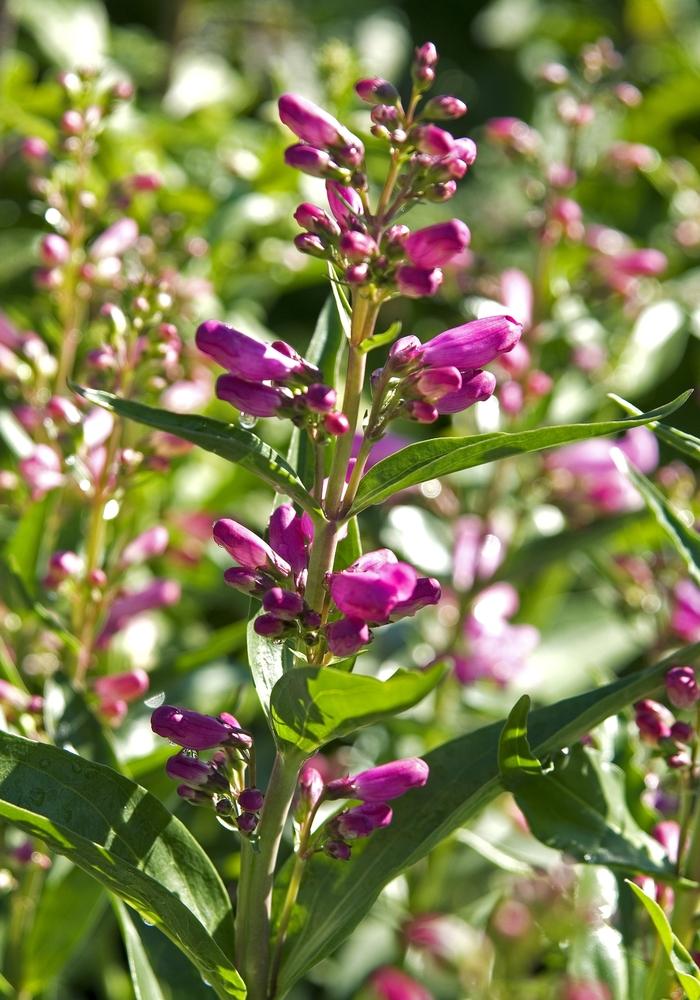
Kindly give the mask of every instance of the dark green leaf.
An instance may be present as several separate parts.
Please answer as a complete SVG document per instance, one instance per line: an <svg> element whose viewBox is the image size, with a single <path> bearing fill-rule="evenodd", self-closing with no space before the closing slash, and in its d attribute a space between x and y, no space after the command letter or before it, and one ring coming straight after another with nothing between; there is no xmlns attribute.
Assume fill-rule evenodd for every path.
<svg viewBox="0 0 700 1000"><path fill-rule="evenodd" d="M56 615L31 596L22 578L16 570L14 563L0 559L0 595L9 608L21 616L28 614L34 614L49 628L57 633L66 645L75 650L79 647L78 639L70 633Z"/></svg>
<svg viewBox="0 0 700 1000"><path fill-rule="evenodd" d="M110 393L73 385L74 390L89 401L121 416L180 437L231 462L237 463L255 474L274 490L290 497L311 513L318 513L317 506L290 465L273 449L254 434L239 427L202 416L178 414L148 406L131 400L122 399Z"/></svg>
<svg viewBox="0 0 700 1000"><path fill-rule="evenodd" d="M232 950L233 932L230 900L212 863L185 827L149 793L110 768L84 760L72 753L0 732L0 816L41 840L76 864L133 907L147 921L159 927L186 954L221 998L244 998L245 988L228 956Z"/></svg>
<svg viewBox="0 0 700 1000"><path fill-rule="evenodd" d="M77 690L63 673L57 672L47 680L44 691L44 720L47 733L53 743L57 746L77 754L81 757L119 769L111 734L106 732L91 710L83 693Z"/></svg>
<svg viewBox="0 0 700 1000"><path fill-rule="evenodd" d="M150 963L143 944L124 904L117 898L113 897L113 905L126 951L131 978L135 996L135 1000L164 1000L164 996Z"/></svg>
<svg viewBox="0 0 700 1000"><path fill-rule="evenodd" d="M652 421L649 425L659 438L697 462L700 462L700 439L688 433L676 428L668 426L658 421ZM611 393L610 398L616 402L631 415L637 415L642 412L634 405L616 394Z"/></svg>
<svg viewBox="0 0 700 1000"><path fill-rule="evenodd" d="M361 353L367 353L374 349L393 342L397 338L401 331L402 325L401 321L395 321L386 331L374 335L363 342L360 346Z"/></svg>
<svg viewBox="0 0 700 1000"><path fill-rule="evenodd" d="M687 996L688 1000L700 1000L700 970L687 950L675 935L662 908L644 892L641 888L627 879L627 883L647 911L653 923L664 950L672 966L677 979Z"/></svg>
<svg viewBox="0 0 700 1000"><path fill-rule="evenodd" d="M352 563L362 555L362 549L361 536L357 519L358 518L352 517L347 524L347 533L340 541L337 546L334 564L334 570L337 572L347 568Z"/></svg>
<svg viewBox="0 0 700 1000"><path fill-rule="evenodd" d="M6 548L5 555L22 579L29 593L35 594L37 582L37 565L44 536L46 520L53 503L53 495L47 494L42 501L33 503L28 507L16 526Z"/></svg>
<svg viewBox="0 0 700 1000"><path fill-rule="evenodd" d="M577 745L558 758L553 768L544 772L540 761L532 754L527 735L527 722L530 700L524 695L513 709L504 728L499 745L499 767L504 787L512 792L517 804L523 812L533 835L548 846L566 853L581 861L666 878L674 878L674 870L662 846L644 833L638 826L626 807L624 772L615 765L603 760L599 752Z"/></svg>
<svg viewBox="0 0 700 1000"><path fill-rule="evenodd" d="M385 885L420 859L499 794L497 751L503 723L495 723L445 744L424 756L431 769L427 786L413 791L395 802L392 826L375 833L363 843L354 842L352 860L344 866L317 854L309 861L290 926L290 934L282 966L282 994L321 958L331 953L358 924ZM700 652L700 643L682 649L653 668L533 712L530 721L531 743L538 757L572 744L612 714L661 687L666 670L675 662L691 662ZM290 869L287 865L278 878L276 906L279 902Z"/></svg>
<svg viewBox="0 0 700 1000"><path fill-rule="evenodd" d="M24 955L22 984L28 995L37 995L60 973L75 950L94 925L107 902L107 896L99 882L64 858L58 857L54 861L45 881L27 940Z"/></svg>
<svg viewBox="0 0 700 1000"><path fill-rule="evenodd" d="M311 754L330 741L348 735L360 728L407 709L421 701L444 675L445 664L438 664L423 672L399 670L386 681L363 675L350 673L330 667L300 667L286 673L274 686L271 697L271 718L276 734L282 742L294 745L306 754Z"/></svg>
<svg viewBox="0 0 700 1000"><path fill-rule="evenodd" d="M626 475L641 494L648 508L660 526L667 535L683 559L690 575L700 586L700 536L697 531L686 523L656 486L630 463L620 452L614 456L619 469Z"/></svg>
<svg viewBox="0 0 700 1000"><path fill-rule="evenodd" d="M512 433L498 432L458 438L438 438L413 444L377 463L362 480L350 514L356 514L370 505L381 503L396 492L426 481L507 457L534 452L594 437L616 434L667 415L679 408L690 395L686 392L668 404L640 416L613 421L545 427Z"/></svg>

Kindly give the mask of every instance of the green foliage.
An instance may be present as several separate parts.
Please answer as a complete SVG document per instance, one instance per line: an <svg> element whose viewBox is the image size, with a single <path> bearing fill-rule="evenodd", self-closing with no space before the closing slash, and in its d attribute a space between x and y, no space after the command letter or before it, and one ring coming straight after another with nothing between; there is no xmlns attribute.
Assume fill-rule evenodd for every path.
<svg viewBox="0 0 700 1000"><path fill-rule="evenodd" d="M618 433L669 415L682 406L689 396L687 391L670 402L636 418L539 428L533 430L510 433L504 432L476 435L466 438L439 438L410 445L376 464L362 480L351 513L355 515L369 506L380 503L399 491L426 481L508 457L524 454L591 438Z"/></svg>
<svg viewBox="0 0 700 1000"><path fill-rule="evenodd" d="M633 882L627 881L628 885L646 910L653 924L659 939L673 969L675 975L689 1000L700 1000L700 970L687 950L674 934L663 909L638 886Z"/></svg>

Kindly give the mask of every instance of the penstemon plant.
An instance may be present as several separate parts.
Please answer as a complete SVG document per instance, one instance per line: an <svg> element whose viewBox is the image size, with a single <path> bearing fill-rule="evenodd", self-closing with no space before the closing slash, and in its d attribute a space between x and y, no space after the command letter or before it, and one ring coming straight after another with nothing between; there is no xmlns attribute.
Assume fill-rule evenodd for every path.
<svg viewBox="0 0 700 1000"><path fill-rule="evenodd" d="M532 190L532 282L516 267L501 274L500 305L421 340L393 323L381 330L383 306L402 297L428 300L469 253L471 230L458 218L409 229L410 209L449 202L477 159L477 144L444 128L468 112L457 96L430 96L439 55L430 42L415 50L407 99L384 78L361 78L354 90L371 109L368 145L322 108L294 93L279 98L279 118L298 140L284 153L287 166L324 181L328 209L306 201L295 210L297 251L325 262L331 289L316 329L302 354L283 340L269 342L213 318L198 325L194 350L183 344L177 324L194 318L196 290L177 272L194 255L161 220L157 240L142 233L135 217L148 215L161 183L157 175L136 173L106 192L94 168L105 121L132 92L87 72L63 74L64 109L57 149L32 136L21 149L53 233L43 236L38 281L56 331L57 355L7 321L0 329L1 358L21 405L4 424L37 513L8 548L3 603L24 608L28 633L0 647L7 726L0 736L0 815L109 891L141 997L163 995L123 902L164 933L220 998L280 999L348 937L387 885L450 837L506 789L534 838L581 861L629 874L660 935L644 986L649 996L664 995L670 980L663 950L689 996L700 996L700 975L692 957L700 875L700 807L696 793L699 689L692 665L700 638L700 553L696 534L650 478L659 461L655 435L690 458L700 455L700 442L664 423L688 395L644 414L618 396L625 416L588 423L546 424L542 418L553 382L539 367L544 349L536 330L557 307L548 273L553 246L591 236L596 289L631 311L644 297L639 279L663 272L667 260L650 248L609 252L610 232L585 230L579 205L561 193L576 184L578 145L617 56L604 42L584 53L584 77L564 94L571 77L559 64L545 66L542 81L558 89L557 110L566 135L565 159L551 163L535 131L511 117L491 121L486 134L513 159L542 175ZM670 620L651 599L654 582L633 557L621 557L609 573L621 590L634 583L658 618L648 663L608 684L529 713L529 697L520 698L509 717L447 740L433 739L430 751L334 771L321 749L426 703L441 726L456 692L486 678L503 689L518 676L541 638L535 626L516 619L520 597L501 569L524 576L543 553L521 541L524 523L503 525L492 516L509 484L497 476L471 493L469 510L436 481L498 461L498 470L555 447L522 485L525 502L542 490L585 515L571 533L602 530L596 515L636 511L642 497L693 580L659 564ZM213 715L174 700L175 676L149 704L151 732L171 744L164 770L198 824L223 826L236 872L235 905L199 841L135 777L115 748L114 733L149 688L149 673L111 651L143 611L177 607L183 595L172 579L138 574L165 554L172 540L162 520L179 526L184 556L202 523L181 519L170 495L162 498L159 524L142 522L140 477L163 474L193 445L238 465L275 494L265 537L229 516L217 518L210 534L226 555L223 581L250 603L246 629L249 668L267 729L261 734L246 698ZM360 515L418 489L454 534L453 564L432 574L411 557L412 540L366 551ZM679 794L673 818L645 833L598 725L632 706L649 773ZM406 944L459 969L463 989L488 988L462 957L475 943L458 917L425 913L406 923ZM439 604L444 627L419 666L400 642L408 620ZM370 988L382 1000L423 1000L430 995L404 971L375 969ZM23 915L39 884L27 877L19 888L9 935L17 957L6 968L9 983L23 983ZM13 652L32 642L52 667L42 698L20 673ZM187 414L208 397L210 360L219 367L215 396L239 412L233 423ZM494 935L515 939L530 916L515 900L494 911ZM409 664L379 678L363 665L387 636L400 636L393 660ZM285 457L257 434L259 420L293 428ZM25 571L27 547L49 551L40 592ZM52 860L28 840L14 850L42 871ZM496 398L510 430L483 430ZM578 344L578 368L589 373L604 362ZM440 418L453 416L473 433L445 436ZM422 439L409 444L395 432L395 422L422 429ZM638 100L631 84L614 84L623 105ZM630 169L632 152L616 146L616 168ZM682 471L660 483L672 495ZM651 698L664 687L669 707ZM487 274L474 291L493 289ZM372 352L384 360L368 374Z"/></svg>

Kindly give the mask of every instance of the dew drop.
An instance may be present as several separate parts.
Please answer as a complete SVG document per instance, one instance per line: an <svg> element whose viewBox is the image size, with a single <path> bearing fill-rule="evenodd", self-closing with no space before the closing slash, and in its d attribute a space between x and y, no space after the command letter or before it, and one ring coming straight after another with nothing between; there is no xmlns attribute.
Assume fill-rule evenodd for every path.
<svg viewBox="0 0 700 1000"><path fill-rule="evenodd" d="M241 412L239 416L239 425L244 429L250 429L254 428L257 422L257 417L249 413Z"/></svg>
<svg viewBox="0 0 700 1000"><path fill-rule="evenodd" d="M147 927L153 927L156 925L151 921L147 920L145 917L141 917L142 921L143 924Z"/></svg>

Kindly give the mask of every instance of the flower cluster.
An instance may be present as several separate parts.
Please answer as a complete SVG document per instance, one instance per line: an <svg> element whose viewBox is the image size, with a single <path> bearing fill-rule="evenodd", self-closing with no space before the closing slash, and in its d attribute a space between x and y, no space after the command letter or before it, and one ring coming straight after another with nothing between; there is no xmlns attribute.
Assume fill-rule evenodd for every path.
<svg viewBox="0 0 700 1000"><path fill-rule="evenodd" d="M312 851L322 851L336 860L350 860L352 841L370 836L375 830L384 828L391 823L393 813L388 803L413 789L423 787L429 779L429 767L421 758L409 758L389 762L351 776L331 780L325 783L321 774L310 762L303 768L300 778L300 792L295 814L296 824L307 825L322 801L344 799L359 800L361 804L344 809L325 823L314 837Z"/></svg>
<svg viewBox="0 0 700 1000"><path fill-rule="evenodd" d="M691 750L697 738L694 726L688 722L675 718L674 713L661 703L647 698L635 704L635 722L643 740L663 755L668 765L673 768L685 768L692 764ZM689 666L674 666L667 672L665 680L666 696L675 709L682 712L694 709L700 699L700 690L694 669Z"/></svg>
<svg viewBox="0 0 700 1000"><path fill-rule="evenodd" d="M153 732L184 749L167 760L166 773L173 779L180 782L177 791L179 796L191 804L211 806L222 823L246 836L254 835L265 797L259 789L245 784L246 769L250 767L253 750L253 738L230 713L223 712L217 718L174 706L162 705L153 712L151 722ZM215 750L208 761L200 759L199 751Z"/></svg>
<svg viewBox="0 0 700 1000"><path fill-rule="evenodd" d="M513 350L519 342L522 326L510 316L495 316L469 322L443 332L423 344L414 336L403 336L392 345L386 365L373 373L373 409L367 432L369 438L376 438L383 434L389 421L401 414L421 423L432 423L442 414L458 413L493 394L497 381L492 373L483 371L483 366Z"/></svg>
<svg viewBox="0 0 700 1000"><path fill-rule="evenodd" d="M309 647L323 641L333 656L350 656L372 641L370 626L382 625L414 614L422 608L439 602L441 592L437 580L418 576L413 567L398 560L391 551L383 549L364 554L345 570L328 574L326 582L327 592L331 602L330 621L308 606L304 600L310 544L313 538L313 524L308 514L297 514L292 505L286 504L275 509L269 521L269 544L233 519L220 519L213 527L213 537L239 564L225 571L224 578L228 584L245 593L261 599L263 612L255 618L254 627L258 634L273 638L288 638L298 634Z"/></svg>
<svg viewBox="0 0 700 1000"><path fill-rule="evenodd" d="M229 372L219 377L216 384L216 393L219 398L234 405L243 413L256 417L278 417L291 419L295 424L307 427L314 436L325 435L335 436L346 433L349 428L347 418L336 410L336 389L320 382L321 374L317 368L298 355L291 346L282 341L266 344L213 319L200 325L196 335L196 343L200 350Z"/></svg>
<svg viewBox="0 0 700 1000"><path fill-rule="evenodd" d="M301 252L330 261L341 279L352 287L361 287L368 297L379 302L398 294L414 297L435 295L443 280L442 267L460 262L470 241L469 228L456 219L411 232L406 225L393 222L400 212L420 200L445 201L455 195L457 181L463 177L476 158L476 146L470 138L454 138L450 132L434 124L434 120L456 120L467 112L466 104L454 96L440 95L421 103L434 78L438 55L431 42L417 48L413 65L413 91L406 109L392 83L379 78L360 79L355 88L361 100L371 105L371 134L390 146L396 191L386 188L374 213L370 210L363 143L324 110L297 94L284 94L279 101L280 119L302 141L286 149L286 163L312 176L326 178L326 192L330 213L311 203L300 204L294 218L305 231L294 239Z"/></svg>

